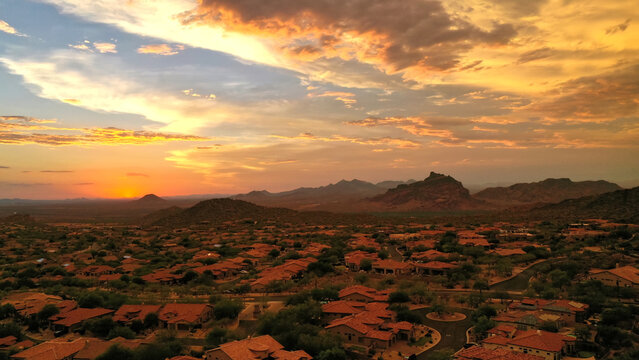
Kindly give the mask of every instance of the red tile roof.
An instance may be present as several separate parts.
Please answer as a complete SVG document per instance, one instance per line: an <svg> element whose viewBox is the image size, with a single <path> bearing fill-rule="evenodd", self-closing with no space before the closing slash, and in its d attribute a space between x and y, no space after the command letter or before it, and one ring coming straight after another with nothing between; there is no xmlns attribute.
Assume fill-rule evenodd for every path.
<svg viewBox="0 0 639 360"><path fill-rule="evenodd" d="M102 316L113 313L113 310L102 308L78 308L65 313L55 315L49 318L49 320L52 320L54 325L59 325L63 326L68 327L78 324L86 320Z"/></svg>

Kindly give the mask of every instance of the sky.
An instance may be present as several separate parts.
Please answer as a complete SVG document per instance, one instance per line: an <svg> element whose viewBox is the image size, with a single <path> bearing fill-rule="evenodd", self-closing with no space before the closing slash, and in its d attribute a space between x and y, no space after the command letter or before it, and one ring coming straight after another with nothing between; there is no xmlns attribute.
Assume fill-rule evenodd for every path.
<svg viewBox="0 0 639 360"><path fill-rule="evenodd" d="M498 185L563 177L579 180L606 179L626 187L639 186L639 10L635 0L400 0L1 0L0 5L0 198L52 199L137 197L150 192L165 196L193 194L236 193L258 190L282 191L302 186L318 186L354 178L370 181L423 179L432 171L449 174L469 186Z"/></svg>

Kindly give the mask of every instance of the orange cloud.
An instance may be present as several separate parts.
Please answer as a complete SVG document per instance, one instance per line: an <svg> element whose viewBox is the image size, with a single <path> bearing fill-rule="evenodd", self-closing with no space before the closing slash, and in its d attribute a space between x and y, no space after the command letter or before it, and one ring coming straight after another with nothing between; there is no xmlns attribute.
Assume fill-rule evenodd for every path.
<svg viewBox="0 0 639 360"><path fill-rule="evenodd" d="M172 46L168 44L150 44L148 45L144 45L138 48L137 52L141 54L152 54L166 56L177 55L180 51L184 50L184 45L178 45Z"/></svg>
<svg viewBox="0 0 639 360"><path fill-rule="evenodd" d="M303 133L296 136L270 135L271 137L283 139L296 140L318 141L323 142L346 142L363 145L370 145L377 146L382 145L402 149L415 149L421 147L421 143L412 140L388 137L376 138L359 138L340 135L333 135L329 137L316 136L310 133Z"/></svg>
<svg viewBox="0 0 639 360"><path fill-rule="evenodd" d="M307 97L332 97L336 99L334 100L341 101L347 108L351 108L358 101L354 98L355 94L349 92L331 91L327 91L322 93L309 93Z"/></svg>
<svg viewBox="0 0 639 360"><path fill-rule="evenodd" d="M140 130L128 130L111 127L105 128L66 128L40 125L52 122L52 120L44 120L21 116L0 116L0 144L36 144L56 146L69 145L117 145L128 144L132 145L178 141L203 141L208 139L199 136L163 133ZM59 132L73 132L73 134L59 134Z"/></svg>

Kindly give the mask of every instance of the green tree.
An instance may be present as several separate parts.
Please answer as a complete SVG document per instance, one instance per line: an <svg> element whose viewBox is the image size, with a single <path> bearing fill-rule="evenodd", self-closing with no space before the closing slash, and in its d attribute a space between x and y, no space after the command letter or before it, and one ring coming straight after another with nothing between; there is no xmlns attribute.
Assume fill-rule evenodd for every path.
<svg viewBox="0 0 639 360"><path fill-rule="evenodd" d="M95 360L134 360L134 352L127 348L121 347L118 343L108 348L107 351L95 358Z"/></svg>
<svg viewBox="0 0 639 360"><path fill-rule="evenodd" d="M239 299L223 299L215 304L213 311L216 319L220 319L224 318L233 319L237 318L240 313L244 308L244 303Z"/></svg>
<svg viewBox="0 0 639 360"><path fill-rule="evenodd" d="M359 268L364 271L370 271L372 268L372 260L367 258L365 258L360 261Z"/></svg>
<svg viewBox="0 0 639 360"><path fill-rule="evenodd" d="M159 318L157 313L151 312L146 315L144 319L143 324L145 329L149 329L156 328L159 324Z"/></svg>

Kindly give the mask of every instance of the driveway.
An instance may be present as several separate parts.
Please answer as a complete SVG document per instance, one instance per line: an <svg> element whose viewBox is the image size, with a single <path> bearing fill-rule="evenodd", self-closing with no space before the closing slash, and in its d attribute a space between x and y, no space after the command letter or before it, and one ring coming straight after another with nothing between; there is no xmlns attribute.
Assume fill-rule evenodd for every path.
<svg viewBox="0 0 639 360"><path fill-rule="evenodd" d="M452 311L463 313L467 316L464 320L453 322L437 321L426 318L425 315L430 311L427 309L421 309L416 311L424 317L424 324L437 330L441 335L441 340L437 345L421 354L416 359L427 360L429 354L435 351L446 349L451 349L454 351L461 349L466 343L466 332L472 325L470 318L471 310L455 308L452 309Z"/></svg>

